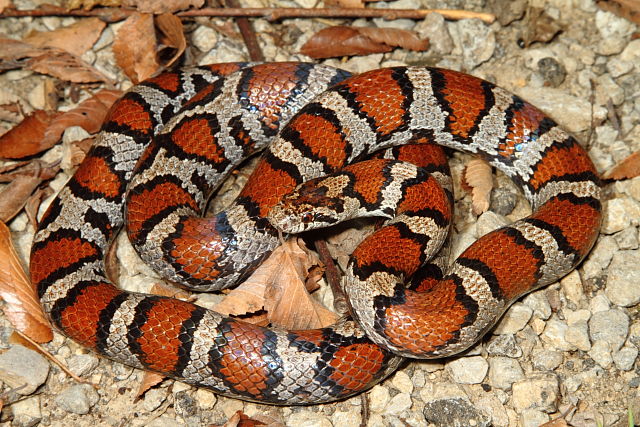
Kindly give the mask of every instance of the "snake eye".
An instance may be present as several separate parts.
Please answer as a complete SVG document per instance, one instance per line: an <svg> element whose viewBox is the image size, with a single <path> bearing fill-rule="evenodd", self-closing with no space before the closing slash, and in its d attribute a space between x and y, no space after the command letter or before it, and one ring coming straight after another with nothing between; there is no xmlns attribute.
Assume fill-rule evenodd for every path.
<svg viewBox="0 0 640 427"><path fill-rule="evenodd" d="M304 224L308 224L312 222L314 218L314 215L310 212L305 212L302 217L302 221Z"/></svg>

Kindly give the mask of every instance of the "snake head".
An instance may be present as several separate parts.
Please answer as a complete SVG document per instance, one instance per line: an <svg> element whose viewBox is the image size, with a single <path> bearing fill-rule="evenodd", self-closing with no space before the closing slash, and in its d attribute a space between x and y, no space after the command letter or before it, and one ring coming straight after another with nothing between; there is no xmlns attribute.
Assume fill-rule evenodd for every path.
<svg viewBox="0 0 640 427"><path fill-rule="evenodd" d="M268 215L268 219L275 228L287 233L298 233L314 229L329 227L341 221L341 214L344 210L344 201L338 197L332 197L330 189L316 180L311 180L300 185L291 193L283 197L280 202L271 209Z"/></svg>

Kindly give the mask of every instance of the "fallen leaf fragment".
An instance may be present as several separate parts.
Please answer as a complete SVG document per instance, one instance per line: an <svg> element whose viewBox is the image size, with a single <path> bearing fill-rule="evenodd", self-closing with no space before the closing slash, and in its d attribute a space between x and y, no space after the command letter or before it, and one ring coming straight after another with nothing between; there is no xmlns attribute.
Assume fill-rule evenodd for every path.
<svg viewBox="0 0 640 427"><path fill-rule="evenodd" d="M546 422L540 425L539 427L568 427L569 425L565 419L563 418L556 418L556 419Z"/></svg>
<svg viewBox="0 0 640 427"><path fill-rule="evenodd" d="M0 13L6 9L14 7L10 0L0 0ZM0 406L0 410L1 412L1 408Z"/></svg>
<svg viewBox="0 0 640 427"><path fill-rule="evenodd" d="M62 80L78 83L107 82L112 82L109 78L92 66L76 56L64 51L54 50L47 50L43 54L33 57L28 61L27 66L30 70L56 77Z"/></svg>
<svg viewBox="0 0 640 427"><path fill-rule="evenodd" d="M60 140L65 129L74 126L79 126L91 134L97 133L100 129L112 104L121 97L123 92L118 90L109 90L105 89L100 91L90 98L82 102L79 106L60 115L54 118L46 130L43 137L42 144L48 148L54 145Z"/></svg>
<svg viewBox="0 0 640 427"><path fill-rule="evenodd" d="M640 0L600 0L595 4L602 9L613 13L619 16L637 24L640 25Z"/></svg>
<svg viewBox="0 0 640 427"><path fill-rule="evenodd" d="M338 316L314 300L308 292L305 285L309 270L319 261L310 257L308 253L301 247L302 241L298 239L291 239L275 250L265 262L243 283L227 295L224 300L215 306L214 310L226 315L245 315L258 312L264 308L271 324L287 329L309 329L327 326L335 322Z"/></svg>
<svg viewBox="0 0 640 427"><path fill-rule="evenodd" d="M34 31L24 38L24 41L36 47L48 47L55 48L66 51L76 56L80 56L90 49L99 38L106 25L106 24L98 18L93 17L80 20L69 26L46 32Z"/></svg>
<svg viewBox="0 0 640 427"><path fill-rule="evenodd" d="M61 113L50 113L42 110L38 110L25 117L23 121L1 136L0 137L0 158L13 159L19 159L31 156L39 153L51 147L51 145L43 144L45 132L52 122Z"/></svg>
<svg viewBox="0 0 640 427"><path fill-rule="evenodd" d="M51 326L40 306L35 290L25 272L11 241L11 234L4 222L0 222L0 296L4 301L3 312L14 327L35 341L41 343L50 341L53 337Z"/></svg>
<svg viewBox="0 0 640 427"><path fill-rule="evenodd" d="M134 84L146 79L159 70L160 66L156 58L156 41L153 15L149 14L135 13L128 17L118 31L112 47L113 52L117 63Z"/></svg>
<svg viewBox="0 0 640 427"><path fill-rule="evenodd" d="M535 7L529 7L526 14L524 30L521 38L523 47L527 47L536 42L546 43L552 40L558 33L562 31L562 28L555 19L550 16L543 8Z"/></svg>
<svg viewBox="0 0 640 427"><path fill-rule="evenodd" d="M147 391L156 385L162 382L166 377L163 375L156 372L148 371L144 371L143 377L139 385L138 389L136 393L136 399L140 399Z"/></svg>
<svg viewBox="0 0 640 427"><path fill-rule="evenodd" d="M251 418L245 414L239 409L234 415L230 417L228 421L225 423L223 427L252 427L263 426L268 425L261 421Z"/></svg>
<svg viewBox="0 0 640 427"><path fill-rule="evenodd" d="M0 38L0 46L3 46L0 50L0 60L9 61L14 61L25 58L36 56L42 54L43 50L23 41L6 38Z"/></svg>
<svg viewBox="0 0 640 427"><path fill-rule="evenodd" d="M86 10L90 10L94 7L98 6L111 7L117 7L123 5L123 0L68 0L66 3L66 7L70 10L82 8Z"/></svg>
<svg viewBox="0 0 640 427"><path fill-rule="evenodd" d="M479 215L488 210L490 203L490 196L493 185L493 181L491 171L491 166L483 160L477 159L473 159L467 164L464 176L466 183L471 187L472 199L472 210L475 215Z"/></svg>
<svg viewBox="0 0 640 427"><path fill-rule="evenodd" d="M156 24L164 36L160 39L162 44L176 51L171 58L166 62L165 66L168 67L175 63L175 62L184 52L187 45L184 33L182 22L178 17L169 13L165 13L156 17Z"/></svg>
<svg viewBox="0 0 640 427"><path fill-rule="evenodd" d="M607 179L620 180L624 179L633 178L640 175L640 151L637 151L632 154L620 162L616 165L610 170L603 175L603 179Z"/></svg>
<svg viewBox="0 0 640 427"><path fill-rule="evenodd" d="M415 32L393 28L380 28L336 26L321 30L312 36L302 47L300 53L315 58L324 58L390 52L395 46L417 51L423 51L427 49L429 44L428 40L419 38Z"/></svg>
<svg viewBox="0 0 640 427"><path fill-rule="evenodd" d="M20 212L42 181L53 178L59 169L58 165L49 165L40 161L35 161L30 164L2 176L0 180L10 182L0 192L0 221L7 222Z"/></svg>

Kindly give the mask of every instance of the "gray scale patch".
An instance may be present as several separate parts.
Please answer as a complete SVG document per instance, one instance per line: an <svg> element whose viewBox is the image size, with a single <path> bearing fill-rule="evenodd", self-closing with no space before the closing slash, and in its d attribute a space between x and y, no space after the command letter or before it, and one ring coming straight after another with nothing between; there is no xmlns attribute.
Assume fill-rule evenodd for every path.
<svg viewBox="0 0 640 427"><path fill-rule="evenodd" d="M79 282L86 281L107 281L99 272L103 271L104 267L102 260L92 261L81 266L76 270L70 273L63 278L48 286L44 294L40 299L46 313L50 313L53 306L57 301L67 296L68 292L76 286Z"/></svg>
<svg viewBox="0 0 640 427"><path fill-rule="evenodd" d="M293 145L288 141L280 137L277 137L269 148L270 153L285 163L295 165L305 181L324 175L324 164L321 162L313 160L307 157L301 152L293 147Z"/></svg>
<svg viewBox="0 0 640 427"><path fill-rule="evenodd" d="M133 367L144 368L137 356L130 351L128 339L128 331L134 319L136 307L149 296L141 294L129 293L126 300L122 303L114 313L109 325L108 336L106 340L106 345L103 351L106 356L116 359L121 362Z"/></svg>
<svg viewBox="0 0 640 427"><path fill-rule="evenodd" d="M591 197L596 199L600 199L602 190L594 181L550 181L543 188L538 191L535 200L535 208L539 207L547 201L560 194L567 194L572 193L581 198Z"/></svg>
<svg viewBox="0 0 640 427"><path fill-rule="evenodd" d="M511 95L498 88L494 88L493 91L495 103L488 112L481 120L477 131L473 136L469 148L465 151L482 152L493 158L497 157L498 151L498 145L504 138L507 133L506 117L505 110L509 108L512 104L513 99ZM505 169L504 165L501 169Z"/></svg>

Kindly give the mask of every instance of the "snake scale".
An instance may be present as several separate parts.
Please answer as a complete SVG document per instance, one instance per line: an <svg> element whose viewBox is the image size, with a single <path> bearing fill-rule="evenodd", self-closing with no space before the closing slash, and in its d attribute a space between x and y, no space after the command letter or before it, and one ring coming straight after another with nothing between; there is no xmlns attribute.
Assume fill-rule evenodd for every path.
<svg viewBox="0 0 640 427"><path fill-rule="evenodd" d="M327 402L353 395L382 380L397 367L403 356L429 358L453 355L478 341L515 299L570 272L586 255L596 239L601 221L600 185L597 173L585 150L573 138L532 105L486 81L454 71L421 67L399 67L375 70L351 77L346 72L325 66L300 63L222 64L168 72L132 88L114 105L86 159L47 210L36 233L31 255L31 276L43 307L59 330L82 345L118 362L154 371L240 399L285 405ZM254 326L177 299L122 291L107 280L103 258L118 229L126 223L129 238L144 260L168 280L199 290L223 289L248 275L278 244L278 233L269 221L269 211L300 184L329 174L332 185L320 184L324 196L338 187L358 209L375 201L384 205L378 214L392 218L375 240L390 246L361 246L352 257L344 283L358 322L344 321L320 330L292 331ZM532 215L479 238L444 271L430 274L424 285L405 287L401 282L438 268L421 268L427 255L446 233L450 194L443 192L423 170L394 160L372 160L368 167L349 166L386 147L417 144L435 175L444 174L441 146L479 155L518 184L533 207ZM209 196L229 172L252 153L267 147L240 195L230 207L210 218L200 216ZM373 176L374 185L349 180L364 174ZM323 215L302 215L304 224L316 223ZM332 210L345 207L333 199ZM435 202L424 199L424 194L435 195Z"/></svg>

